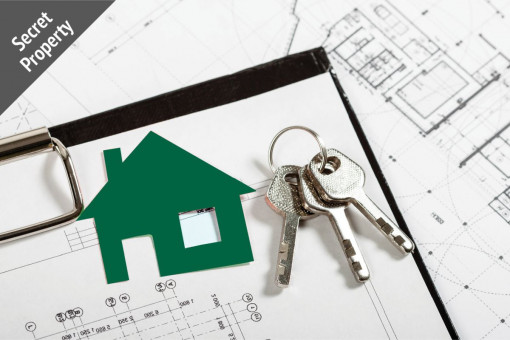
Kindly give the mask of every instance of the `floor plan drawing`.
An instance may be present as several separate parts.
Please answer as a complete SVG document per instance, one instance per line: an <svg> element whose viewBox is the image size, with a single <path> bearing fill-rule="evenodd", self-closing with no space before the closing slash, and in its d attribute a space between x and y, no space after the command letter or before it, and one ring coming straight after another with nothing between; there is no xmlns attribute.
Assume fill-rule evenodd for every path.
<svg viewBox="0 0 510 340"><path fill-rule="evenodd" d="M471 74L453 59L435 43L398 12L391 4L375 5L370 13L372 17L372 21L357 8L332 26L323 45L331 56L349 66L358 76L383 95L386 101L392 104L427 135L437 129L457 112L463 109L467 103L481 93L493 83L499 81L502 73L508 72L510 61L507 57L497 51Z"/></svg>

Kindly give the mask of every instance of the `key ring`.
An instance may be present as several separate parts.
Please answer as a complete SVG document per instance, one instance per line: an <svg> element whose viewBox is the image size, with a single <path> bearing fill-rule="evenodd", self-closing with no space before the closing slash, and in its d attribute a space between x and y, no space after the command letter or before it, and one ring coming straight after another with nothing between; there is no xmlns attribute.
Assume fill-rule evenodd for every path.
<svg viewBox="0 0 510 340"><path fill-rule="evenodd" d="M290 130L297 129L303 130L311 134L315 139L319 145L322 158L322 162L319 171L322 172L325 168L327 161L327 150L325 146L324 142L320 136L314 131L306 127L302 126L290 126L278 132L272 140L270 145L269 152L269 156L268 158L270 167L274 174L276 172L276 168L273 162L273 153L275 144L279 137L286 132Z"/></svg>

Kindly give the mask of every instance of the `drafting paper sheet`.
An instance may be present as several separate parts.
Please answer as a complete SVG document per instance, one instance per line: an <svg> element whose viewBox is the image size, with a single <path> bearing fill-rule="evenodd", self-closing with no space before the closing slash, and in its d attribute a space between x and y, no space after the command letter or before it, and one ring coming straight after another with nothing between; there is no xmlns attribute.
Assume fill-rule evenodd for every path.
<svg viewBox="0 0 510 340"><path fill-rule="evenodd" d="M284 127L297 124L307 126L319 132L329 146L338 148L357 161L367 172L367 192L386 212L390 211L351 124L330 75L326 73L255 97L98 140L70 148L87 205L106 182L102 150L120 147L125 158L149 131L153 131L256 189L255 193L241 197L254 254L255 262L243 265L160 278L151 241L147 236L124 241L130 281L107 286L92 219L78 222L66 227L3 245L0 249L0 306L3 316L0 322L0 338L40 339L130 338L135 339L156 339L162 337L181 339L210 339L382 338L397 339L425 338L446 339L448 334L412 257L404 257L366 220L353 209L349 209L349 217L371 270L372 279L363 285L355 282L328 219L321 216L308 221L299 229L291 285L287 290L274 286L274 273L282 219L267 206L264 197L271 174L266 162L268 144L275 133ZM45 191L48 180L54 185L52 198L47 197L43 207L47 213L65 209L66 184L58 181L58 159L47 157L31 163L31 171L45 174L33 191ZM305 164L318 149L312 137L300 131L283 136L276 149L276 163ZM217 241L213 215L195 213L181 216L184 241L188 246ZM13 163L1 168L0 178L11 178L22 171ZM19 190L19 185L4 180L5 191ZM26 221L41 217L32 209L24 213ZM13 203L2 197L2 207Z"/></svg>

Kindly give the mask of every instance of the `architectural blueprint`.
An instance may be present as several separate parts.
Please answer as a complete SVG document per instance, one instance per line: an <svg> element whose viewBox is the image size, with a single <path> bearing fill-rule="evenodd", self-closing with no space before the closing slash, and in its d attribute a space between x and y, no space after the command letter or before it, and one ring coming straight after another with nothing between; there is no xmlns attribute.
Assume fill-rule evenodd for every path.
<svg viewBox="0 0 510 340"><path fill-rule="evenodd" d="M54 125L265 62L284 55L322 45L326 50L361 122L455 326L463 339L508 338L510 334L510 247L507 240L510 236L510 97L510 3L502 0L430 1L381 0L373 1L330 1L292 0L244 2L157 1L118 0L95 22L87 32L0 117L0 135L4 136L43 125ZM83 236L93 239L85 230Z"/></svg>

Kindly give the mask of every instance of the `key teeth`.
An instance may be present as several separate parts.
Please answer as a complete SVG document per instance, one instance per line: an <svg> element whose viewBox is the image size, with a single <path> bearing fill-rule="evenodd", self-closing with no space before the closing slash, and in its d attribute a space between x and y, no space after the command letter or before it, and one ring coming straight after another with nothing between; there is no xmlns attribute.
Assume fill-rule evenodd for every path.
<svg viewBox="0 0 510 340"><path fill-rule="evenodd" d="M350 240L344 240L343 243L343 247L344 245L345 252L348 257L351 257L356 255L356 251L355 250L352 246L352 244Z"/></svg>
<svg viewBox="0 0 510 340"><path fill-rule="evenodd" d="M360 263L356 261L357 262L353 262L352 264L352 268L357 272L361 270L362 268L361 264Z"/></svg>
<svg viewBox="0 0 510 340"><path fill-rule="evenodd" d="M285 288L289 286L289 282L287 280L286 282L285 272L287 268L283 265L279 264L281 265L278 265L276 277L275 282L277 286L281 288Z"/></svg>
<svg viewBox="0 0 510 340"><path fill-rule="evenodd" d="M394 238L395 242L400 246L405 243L405 239L400 235L399 235L395 237Z"/></svg>
<svg viewBox="0 0 510 340"><path fill-rule="evenodd" d="M360 263L361 262L356 261L354 262L352 262L352 268L355 274L355 278L360 282L364 282L370 279L370 275L367 269L362 267Z"/></svg>
<svg viewBox="0 0 510 340"><path fill-rule="evenodd" d="M282 260L287 260L288 254L289 245L287 243L283 242L281 243L280 244L279 251L281 261Z"/></svg>
<svg viewBox="0 0 510 340"><path fill-rule="evenodd" d="M277 287L282 288L286 288L290 285L287 283L281 282L279 278L275 281Z"/></svg>
<svg viewBox="0 0 510 340"><path fill-rule="evenodd" d="M279 252L279 263L277 267L277 270L275 282L277 286L281 288L285 288L288 287L289 283L288 284L287 279L285 276L286 271L288 270L287 267L288 252L289 246L287 243L283 242L280 243Z"/></svg>
<svg viewBox="0 0 510 340"><path fill-rule="evenodd" d="M284 265L280 264L279 266L278 264L277 275L278 277L281 276L285 274L286 268Z"/></svg>
<svg viewBox="0 0 510 340"><path fill-rule="evenodd" d="M364 282L368 280L369 279L369 275L367 270L362 266L360 262L355 260L353 257L357 255L356 251L355 250L352 246L352 244L350 240L345 240L344 239L343 244L348 261L352 261L352 265L351 266L353 271L355 275L356 280L360 282Z"/></svg>
<svg viewBox="0 0 510 340"><path fill-rule="evenodd" d="M402 235L393 236L392 234L394 230L383 218L378 218L376 221L379 226L384 233L389 236L392 236L394 241L401 249L403 251L406 253L413 253L415 248L414 244L411 240L407 241Z"/></svg>
<svg viewBox="0 0 510 340"><path fill-rule="evenodd" d="M287 268L285 265L281 264L280 263L277 267L277 271L276 275L275 282L278 287L284 288L288 287L289 283L285 275Z"/></svg>
<svg viewBox="0 0 510 340"><path fill-rule="evenodd" d="M391 235L391 233L392 233L394 229L388 224L387 224L380 228L384 231L382 232L386 233L387 235Z"/></svg>
<svg viewBox="0 0 510 340"><path fill-rule="evenodd" d="M391 235L394 229L382 218L378 218L376 221L377 223L380 227L383 232L388 235Z"/></svg>

